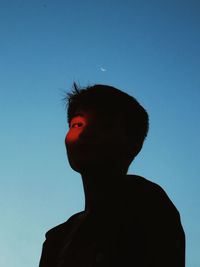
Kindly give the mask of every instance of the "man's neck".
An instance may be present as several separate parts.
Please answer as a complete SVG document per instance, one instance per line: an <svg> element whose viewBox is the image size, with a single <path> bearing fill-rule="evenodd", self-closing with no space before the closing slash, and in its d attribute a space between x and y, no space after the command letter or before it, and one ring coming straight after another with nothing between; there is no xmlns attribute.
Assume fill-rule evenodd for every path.
<svg viewBox="0 0 200 267"><path fill-rule="evenodd" d="M114 172L110 171L106 172L98 171L100 172L94 172L82 174L83 185L84 189L85 197L85 211L90 213L91 212L95 211L93 212L103 211L117 205L117 201L121 200L120 199L120 191L122 190L122 186L124 182L124 178L126 175L126 171L122 172Z"/></svg>

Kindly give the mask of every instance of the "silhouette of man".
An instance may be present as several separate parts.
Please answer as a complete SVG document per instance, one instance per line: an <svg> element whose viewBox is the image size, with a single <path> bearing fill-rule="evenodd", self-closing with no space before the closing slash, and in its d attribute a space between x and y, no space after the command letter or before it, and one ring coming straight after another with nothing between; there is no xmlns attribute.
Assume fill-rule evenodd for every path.
<svg viewBox="0 0 200 267"><path fill-rule="evenodd" d="M85 195L85 210L73 215L64 223L52 229L47 232L40 261L40 267L145 267L184 267L185 253L185 238L178 211L160 186L136 175L127 175L128 167L141 149L148 130L148 114L135 98L113 87L104 85L96 85L80 89L74 83L74 90L68 94L68 115L69 129L65 141L70 167L81 174Z"/></svg>

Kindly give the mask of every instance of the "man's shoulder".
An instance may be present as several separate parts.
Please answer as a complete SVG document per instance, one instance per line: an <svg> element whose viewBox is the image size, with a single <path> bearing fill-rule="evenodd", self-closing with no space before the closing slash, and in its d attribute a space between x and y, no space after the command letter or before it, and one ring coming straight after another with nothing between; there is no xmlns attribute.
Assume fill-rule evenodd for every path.
<svg viewBox="0 0 200 267"><path fill-rule="evenodd" d="M169 197L163 188L159 185L141 176L135 175L127 175L126 180L126 189L128 198L131 202L131 200L139 201L137 202L141 204L141 206L149 207L148 206L152 208L153 207L156 209L166 210L170 210L175 213L178 213L178 211Z"/></svg>
<svg viewBox="0 0 200 267"><path fill-rule="evenodd" d="M63 237L67 231L71 230L70 229L79 218L79 215L83 213L81 212L77 212L79 213L74 214L65 221L65 222L58 225L54 227L47 231L46 236L47 239L52 238L50 239L58 238L58 239Z"/></svg>
<svg viewBox="0 0 200 267"><path fill-rule="evenodd" d="M162 187L154 182L151 181L141 176L137 175L132 175L128 174L126 177L126 183L128 187L128 188L133 189L140 190L144 191L143 190L147 192L154 193L158 192L166 194Z"/></svg>

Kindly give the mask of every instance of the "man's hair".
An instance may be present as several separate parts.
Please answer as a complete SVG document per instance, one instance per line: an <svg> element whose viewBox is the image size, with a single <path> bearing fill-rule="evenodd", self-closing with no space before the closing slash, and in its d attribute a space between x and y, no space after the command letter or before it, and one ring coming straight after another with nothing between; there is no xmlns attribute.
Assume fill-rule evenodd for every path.
<svg viewBox="0 0 200 267"><path fill-rule="evenodd" d="M147 135L149 126L149 122L148 115L146 111L139 103L135 98L120 90L114 87L106 85L97 84L92 86L82 87L80 88L75 82L71 93L67 93L67 106L68 124L76 113L77 109L86 111L87 110L92 110L97 112L101 114L105 119L109 117L111 120L117 117L121 118L123 123L122 125L126 128L128 137L130 141L130 146L134 148L131 153L131 161L138 154L142 147L144 141Z"/></svg>

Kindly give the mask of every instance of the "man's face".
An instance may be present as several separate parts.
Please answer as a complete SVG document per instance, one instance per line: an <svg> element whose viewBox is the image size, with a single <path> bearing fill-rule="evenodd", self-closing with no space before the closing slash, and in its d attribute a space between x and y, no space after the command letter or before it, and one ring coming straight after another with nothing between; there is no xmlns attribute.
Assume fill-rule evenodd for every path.
<svg viewBox="0 0 200 267"><path fill-rule="evenodd" d="M65 141L69 162L72 168L76 171L81 173L87 171L94 170L98 170L97 168L105 169L108 170L108 168L113 169L125 164L127 153L126 149L127 147L127 140L124 129L121 119L117 118L109 118L109 116L104 119L101 115L91 111L86 111L79 110L75 114L71 121L69 126L69 130L66 136Z"/></svg>

